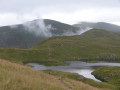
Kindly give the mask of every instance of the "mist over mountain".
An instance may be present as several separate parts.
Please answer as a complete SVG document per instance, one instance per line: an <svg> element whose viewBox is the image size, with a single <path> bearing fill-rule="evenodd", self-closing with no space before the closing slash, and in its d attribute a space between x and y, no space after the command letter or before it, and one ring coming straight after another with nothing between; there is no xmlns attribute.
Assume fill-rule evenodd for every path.
<svg viewBox="0 0 120 90"><path fill-rule="evenodd" d="M3 48L30 48L34 46L42 41L51 37L62 36L67 36L80 35L85 32L92 29L93 28L99 29L103 29L114 32L120 32L120 26L115 25L107 23L102 22L96 23L81 22L81 23L73 25L69 25L64 23L62 23L58 21L46 19L37 19L32 21L31 21L21 24L0 27L0 47Z"/></svg>
<svg viewBox="0 0 120 90"><path fill-rule="evenodd" d="M57 36L68 36L77 35L81 34L79 29L77 27L73 27L73 26L67 24L61 23L57 21L45 19L46 20L38 19L33 21L32 21L24 23L24 24L13 25L11 26L6 26L0 27L0 47L7 48L30 48L43 40L44 40L50 37Z"/></svg>
<svg viewBox="0 0 120 90"><path fill-rule="evenodd" d="M99 22L95 23L91 22L81 22L77 24L72 25L81 29L84 29L90 27L90 28L103 29L114 32L120 32L120 26L108 23L104 22Z"/></svg>

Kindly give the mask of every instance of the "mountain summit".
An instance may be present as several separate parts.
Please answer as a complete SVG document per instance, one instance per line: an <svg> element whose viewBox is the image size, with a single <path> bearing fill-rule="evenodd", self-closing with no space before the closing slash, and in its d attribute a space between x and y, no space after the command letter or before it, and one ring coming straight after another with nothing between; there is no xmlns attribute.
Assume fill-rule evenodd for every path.
<svg viewBox="0 0 120 90"><path fill-rule="evenodd" d="M44 20L37 19L37 20L32 21L24 23L24 24L13 25L11 26L6 26L0 27L0 47L5 48L30 48L32 47L43 40L44 40L50 37L57 36L62 36L67 35L65 36L73 35L77 33L78 29L77 27L74 27L70 25L62 23L57 21L51 20L46 19Z"/></svg>

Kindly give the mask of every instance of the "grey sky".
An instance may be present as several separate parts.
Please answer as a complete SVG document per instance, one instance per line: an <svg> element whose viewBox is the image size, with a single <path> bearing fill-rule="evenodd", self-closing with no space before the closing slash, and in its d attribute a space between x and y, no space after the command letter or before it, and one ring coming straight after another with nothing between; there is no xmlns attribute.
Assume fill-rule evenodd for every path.
<svg viewBox="0 0 120 90"><path fill-rule="evenodd" d="M0 0L0 26L5 25L7 25L21 23L31 20L39 18L46 18L60 21L66 23L73 24L82 21L99 22L106 22L118 24L120 25L120 0Z"/></svg>

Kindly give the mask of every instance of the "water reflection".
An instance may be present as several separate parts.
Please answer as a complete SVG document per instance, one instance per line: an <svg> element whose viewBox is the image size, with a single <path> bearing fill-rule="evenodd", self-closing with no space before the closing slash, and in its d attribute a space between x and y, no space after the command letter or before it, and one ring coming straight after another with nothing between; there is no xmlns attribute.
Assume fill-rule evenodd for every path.
<svg viewBox="0 0 120 90"><path fill-rule="evenodd" d="M29 63L26 65L32 65L35 69L40 70L44 70L49 69L56 70L60 71L67 72L77 73L84 76L84 77L88 78L98 81L100 80L97 79L91 74L96 68L104 66L120 66L120 63L109 63L105 62L93 63L88 63L80 61L69 61L70 65L64 66L48 66L40 65L36 63Z"/></svg>

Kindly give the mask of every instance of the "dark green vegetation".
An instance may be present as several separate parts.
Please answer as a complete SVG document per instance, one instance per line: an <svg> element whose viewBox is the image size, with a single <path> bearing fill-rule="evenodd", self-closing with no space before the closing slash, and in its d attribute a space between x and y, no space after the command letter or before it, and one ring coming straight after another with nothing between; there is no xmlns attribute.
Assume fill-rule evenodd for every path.
<svg viewBox="0 0 120 90"><path fill-rule="evenodd" d="M94 76L95 74L95 77L105 82L112 84L120 89L120 67L101 67L103 68L99 68L92 73Z"/></svg>
<svg viewBox="0 0 120 90"><path fill-rule="evenodd" d="M87 59L115 59L120 58L120 44L119 39L120 41L120 37L119 33L115 33L104 30L98 29L95 29L88 31L83 34L79 36L63 37L59 37L51 38L47 40L46 40L32 48L35 49L44 49L44 50L49 52L49 56L50 58L54 58L54 56L57 60L59 59L64 60Z"/></svg>
<svg viewBox="0 0 120 90"><path fill-rule="evenodd" d="M70 36L54 37L44 41L35 46L31 49L0 49L0 58L13 61L16 62L24 63L29 62L37 62L41 64L50 65L63 65L67 64L62 61L69 60L106 60L119 61L120 55L120 35L119 33L115 33L104 30L98 29L94 29L89 31L81 35L75 36Z"/></svg>
<svg viewBox="0 0 120 90"><path fill-rule="evenodd" d="M6 26L0 27L0 47L5 48L30 48L44 40L51 36L59 36L63 35L68 32L76 33L78 29L78 28L72 26L67 24L62 23L52 20L45 19L44 21L40 20L36 20L29 22L23 23L25 24L21 24L10 26ZM48 29L48 31L46 32L43 31L46 29ZM45 21L45 26L44 24ZM52 34L50 35L47 34ZM41 28L42 27L44 28Z"/></svg>
<svg viewBox="0 0 120 90"><path fill-rule="evenodd" d="M0 52L0 58L3 59L9 60L9 61L18 63L23 64L25 64L29 62L34 62L39 63L45 65L67 65L67 63L66 63L62 60L63 61L59 61L54 59L48 59L48 52L47 52L43 50L26 49L2 49L1 47Z"/></svg>
<svg viewBox="0 0 120 90"><path fill-rule="evenodd" d="M91 22L81 22L77 24L72 25L74 26L82 29L88 28L87 27L99 29L102 29L114 32L120 32L120 26L108 23L102 22L95 23Z"/></svg>
<svg viewBox="0 0 120 90"><path fill-rule="evenodd" d="M61 81L65 79L66 78L67 78L79 81L90 85L95 87L100 88L103 90L107 90L105 89L112 90L117 90L116 86L114 86L114 85L103 82L97 82L93 80L89 79L77 74L78 73L61 72L62 71L60 71L46 70L43 70L44 72L49 74L52 75L59 77L59 78Z"/></svg>

